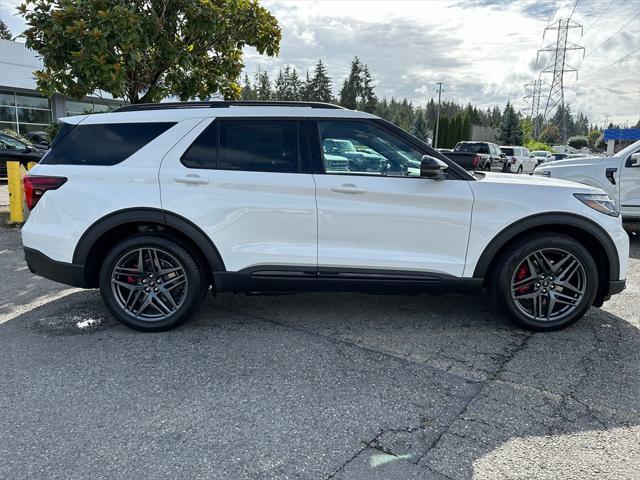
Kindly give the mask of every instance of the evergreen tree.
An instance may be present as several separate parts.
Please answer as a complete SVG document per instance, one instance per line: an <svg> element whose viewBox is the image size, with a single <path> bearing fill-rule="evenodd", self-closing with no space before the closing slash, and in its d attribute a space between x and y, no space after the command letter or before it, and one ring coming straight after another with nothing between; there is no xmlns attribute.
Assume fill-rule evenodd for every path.
<svg viewBox="0 0 640 480"><path fill-rule="evenodd" d="M368 67L365 63L363 66L361 80L361 91L359 92L361 97L360 108L364 111L369 113L373 113L376 109L377 99L374 93L374 87L372 83L372 78Z"/></svg>
<svg viewBox="0 0 640 480"><path fill-rule="evenodd" d="M252 100L256 100L255 92L252 87L250 80L247 74L245 73L243 80L241 95L241 99L247 101Z"/></svg>
<svg viewBox="0 0 640 480"><path fill-rule="evenodd" d="M356 109L357 107L358 96L361 90L361 85L362 65L358 57L355 57L351 65L351 70L349 76L344 80L342 88L340 92L340 104L344 107L350 109Z"/></svg>
<svg viewBox="0 0 640 480"><path fill-rule="evenodd" d="M416 113L412 131L413 134L420 139L426 142L428 135L426 118L424 110L422 108L418 108Z"/></svg>
<svg viewBox="0 0 640 480"><path fill-rule="evenodd" d="M460 139L463 141L472 139L471 138L471 124L470 117L468 113L465 113L463 120L462 138Z"/></svg>
<svg viewBox="0 0 640 480"><path fill-rule="evenodd" d="M331 102L332 98L332 82L325 65L319 60L315 68L313 77L307 81L306 96L306 100L310 101L327 102Z"/></svg>
<svg viewBox="0 0 640 480"><path fill-rule="evenodd" d="M273 95L272 90L271 81L267 72L260 67L258 67L255 76L255 83L256 85L254 94L257 100L271 100Z"/></svg>
<svg viewBox="0 0 640 480"><path fill-rule="evenodd" d="M508 102L507 102L499 128L497 138L500 143L504 145L521 145L523 141L523 134L519 119L512 105Z"/></svg>

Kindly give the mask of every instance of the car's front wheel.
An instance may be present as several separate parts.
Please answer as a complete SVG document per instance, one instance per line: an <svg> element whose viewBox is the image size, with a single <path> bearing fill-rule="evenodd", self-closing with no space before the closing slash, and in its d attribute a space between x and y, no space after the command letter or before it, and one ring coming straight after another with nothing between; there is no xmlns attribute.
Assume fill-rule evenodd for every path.
<svg viewBox="0 0 640 480"><path fill-rule="evenodd" d="M130 328L143 331L160 331L172 328L182 323L196 311L206 294L207 286L203 272L192 254L172 240L156 234L141 234L129 238L115 245L107 255L102 266L99 279L101 294L106 306L116 319Z"/></svg>
<svg viewBox="0 0 640 480"><path fill-rule="evenodd" d="M499 258L490 278L490 291L493 298L513 322L528 329L537 331L554 330L566 327L581 318L593 303L597 291L598 279L598 271L595 261L585 246L571 237L559 234L542 234L536 238L515 243Z"/></svg>

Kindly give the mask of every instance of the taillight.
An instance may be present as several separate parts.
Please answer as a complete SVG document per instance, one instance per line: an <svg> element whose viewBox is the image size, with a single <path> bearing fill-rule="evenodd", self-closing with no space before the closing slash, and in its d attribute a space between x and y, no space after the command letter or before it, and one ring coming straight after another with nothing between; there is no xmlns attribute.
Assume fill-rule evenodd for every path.
<svg viewBox="0 0 640 480"><path fill-rule="evenodd" d="M512 157L511 162L511 164L516 164L517 160L515 157Z"/></svg>
<svg viewBox="0 0 640 480"><path fill-rule="evenodd" d="M480 156L477 154L475 154L473 160L473 167L474 169L478 167L480 163Z"/></svg>
<svg viewBox="0 0 640 480"><path fill-rule="evenodd" d="M28 175L24 177L24 188L27 205L30 210L34 208L37 203L46 191L58 189L61 186L67 181L67 177L43 176L30 176Z"/></svg>

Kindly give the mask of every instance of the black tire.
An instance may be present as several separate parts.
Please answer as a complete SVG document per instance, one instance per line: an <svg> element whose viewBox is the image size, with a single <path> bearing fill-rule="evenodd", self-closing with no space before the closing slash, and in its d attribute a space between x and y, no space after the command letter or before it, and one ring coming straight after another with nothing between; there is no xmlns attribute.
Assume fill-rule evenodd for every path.
<svg viewBox="0 0 640 480"><path fill-rule="evenodd" d="M489 161L488 163L486 163L484 167L484 171L491 171L491 165Z"/></svg>
<svg viewBox="0 0 640 480"><path fill-rule="evenodd" d="M517 173L518 174L522 174L523 172L523 167L522 165L518 168Z"/></svg>
<svg viewBox="0 0 640 480"><path fill-rule="evenodd" d="M565 328L580 319L587 311L593 303L597 292L598 282L598 269L592 256L585 246L573 238L561 234L545 233L535 238L522 240L511 245L497 260L490 273L488 286L491 297L506 314L511 322L532 331L550 331ZM572 258L580 262L573 277L569 272L565 271L564 275L569 275L569 280L581 281L580 291L584 291L580 299L579 294L559 285L562 272L560 261L556 261L555 269L560 268L560 272L556 278L547 275L545 280L540 280L538 274L544 276L544 272L524 272L527 277L512 285L529 257L541 251L549 256L565 254L569 257L565 266L573 262ZM552 305L550 310L558 309L556 317L538 318L535 314L536 309L532 306L533 314L525 312L527 301L518 301L514 297L536 296L544 296L547 300L540 300L538 311L542 310L544 306ZM564 302L567 296L564 292L577 298L572 305L564 307L558 302L551 303L551 295L561 296ZM532 290L522 292L523 287L517 289L512 287L526 281L537 282L526 287ZM533 266L536 270L539 264L534 262ZM561 308L569 308L563 314ZM550 264L550 270L555 267ZM528 280L537 277L535 280Z"/></svg>
<svg viewBox="0 0 640 480"><path fill-rule="evenodd" d="M195 256L170 238L151 233L145 233L132 236L115 245L106 255L99 274L99 282L102 298L108 310L120 322L133 329L146 332L164 331L174 328L189 319L198 309L206 296L208 285L203 267L195 260ZM156 318L140 318L134 314L136 304L134 300L130 311L121 305L122 299L118 298L121 282L116 285L112 283L112 279L120 280L121 275L113 272L123 258L133 258L138 250L159 252L164 259L170 259L177 264L179 278L165 280L165 285L173 281L175 290L175 281L184 279L184 286L178 286L180 301L173 307L168 302L167 292L163 291L155 295L171 308L171 312L164 313L164 317ZM137 292L142 281L147 282L146 273L142 274L135 272L125 278L130 279L134 276L132 289ZM152 271L158 263L148 256L143 261L143 265L150 266L147 270ZM164 287L161 284L162 278L158 278L158 287ZM140 293L150 296L155 293ZM172 295L171 301L176 302ZM166 274L165 278L173 274Z"/></svg>

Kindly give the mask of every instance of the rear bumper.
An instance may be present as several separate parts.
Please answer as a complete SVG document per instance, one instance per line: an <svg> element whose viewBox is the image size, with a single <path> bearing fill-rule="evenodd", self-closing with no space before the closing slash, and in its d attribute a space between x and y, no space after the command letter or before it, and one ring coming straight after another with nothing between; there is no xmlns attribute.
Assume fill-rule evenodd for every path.
<svg viewBox="0 0 640 480"><path fill-rule="evenodd" d="M26 247L24 247L25 259L28 267L31 272L43 277L54 281L72 286L83 288L88 287L85 277L85 270L84 265L79 265L57 261L53 260L37 250Z"/></svg>

